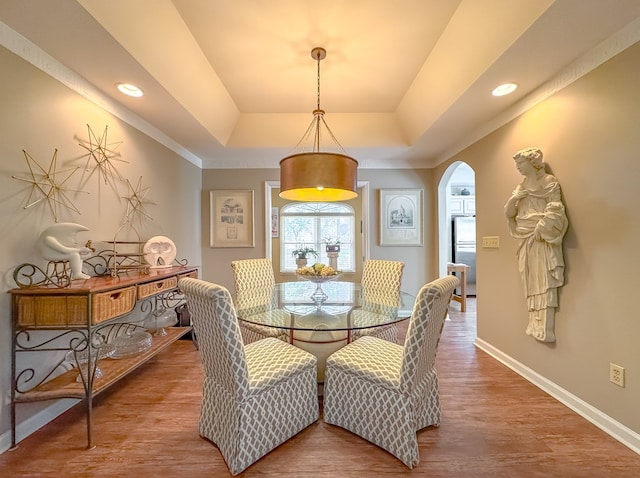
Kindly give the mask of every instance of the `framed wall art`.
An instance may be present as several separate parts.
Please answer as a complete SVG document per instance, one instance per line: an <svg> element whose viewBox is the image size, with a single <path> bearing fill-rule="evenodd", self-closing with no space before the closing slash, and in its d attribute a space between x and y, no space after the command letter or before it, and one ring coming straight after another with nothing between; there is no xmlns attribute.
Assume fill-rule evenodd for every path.
<svg viewBox="0 0 640 478"><path fill-rule="evenodd" d="M254 247L254 190L211 190L210 195L210 247Z"/></svg>
<svg viewBox="0 0 640 478"><path fill-rule="evenodd" d="M422 246L422 201L423 189L380 189L379 203L380 207L380 246Z"/></svg>

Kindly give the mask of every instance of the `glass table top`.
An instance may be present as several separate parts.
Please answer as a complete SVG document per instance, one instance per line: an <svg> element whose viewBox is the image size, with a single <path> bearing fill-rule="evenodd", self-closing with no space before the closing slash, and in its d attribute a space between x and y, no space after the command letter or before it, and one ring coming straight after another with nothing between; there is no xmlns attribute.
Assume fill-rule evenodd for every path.
<svg viewBox="0 0 640 478"><path fill-rule="evenodd" d="M257 287L239 291L233 296L239 320L250 324L292 330L353 330L380 327L408 319L411 315L415 297L405 292L390 291L383 289L367 289L358 283L338 281L334 280L321 283L304 280L279 283L273 286Z"/></svg>

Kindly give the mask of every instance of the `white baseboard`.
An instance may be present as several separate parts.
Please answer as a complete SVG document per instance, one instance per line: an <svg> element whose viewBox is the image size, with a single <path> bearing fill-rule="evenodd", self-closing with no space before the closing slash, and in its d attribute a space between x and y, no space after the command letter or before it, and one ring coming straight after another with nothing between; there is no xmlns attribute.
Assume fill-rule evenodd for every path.
<svg viewBox="0 0 640 478"><path fill-rule="evenodd" d="M72 399L64 399L53 402L51 405L16 425L16 444L25 438L50 422L65 412L78 403L78 400ZM0 435L0 453L4 453L11 448L11 429Z"/></svg>
<svg viewBox="0 0 640 478"><path fill-rule="evenodd" d="M476 338L474 345L488 354L524 378L562 403L636 453L640 454L640 435L571 393L512 358L481 339Z"/></svg>

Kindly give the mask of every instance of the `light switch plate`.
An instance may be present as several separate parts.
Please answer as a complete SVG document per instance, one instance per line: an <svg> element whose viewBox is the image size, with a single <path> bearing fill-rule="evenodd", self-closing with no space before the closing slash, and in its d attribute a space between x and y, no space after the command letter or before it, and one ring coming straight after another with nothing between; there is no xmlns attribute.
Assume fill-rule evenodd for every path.
<svg viewBox="0 0 640 478"><path fill-rule="evenodd" d="M499 248L499 236L486 236L482 237L482 247L485 248Z"/></svg>

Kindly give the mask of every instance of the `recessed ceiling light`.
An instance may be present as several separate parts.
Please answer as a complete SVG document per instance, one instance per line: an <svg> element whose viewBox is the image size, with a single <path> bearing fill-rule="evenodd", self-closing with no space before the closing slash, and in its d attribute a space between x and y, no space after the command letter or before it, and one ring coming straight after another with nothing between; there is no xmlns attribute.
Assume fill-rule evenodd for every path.
<svg viewBox="0 0 640 478"><path fill-rule="evenodd" d="M129 96L135 97L139 97L143 96L143 91L138 87L134 85L126 83L119 83L116 85L119 91Z"/></svg>
<svg viewBox="0 0 640 478"><path fill-rule="evenodd" d="M506 83L497 87L492 91L492 95L495 96L502 96L507 95L511 93L516 90L518 85L515 83Z"/></svg>

